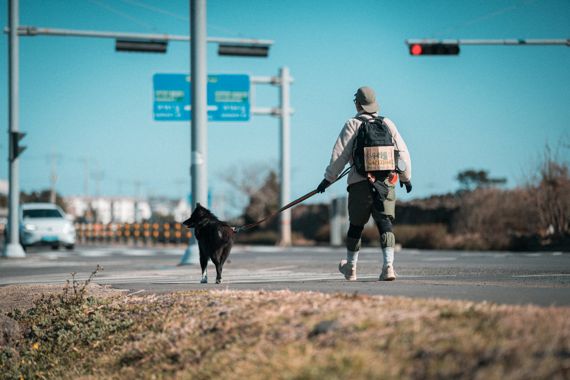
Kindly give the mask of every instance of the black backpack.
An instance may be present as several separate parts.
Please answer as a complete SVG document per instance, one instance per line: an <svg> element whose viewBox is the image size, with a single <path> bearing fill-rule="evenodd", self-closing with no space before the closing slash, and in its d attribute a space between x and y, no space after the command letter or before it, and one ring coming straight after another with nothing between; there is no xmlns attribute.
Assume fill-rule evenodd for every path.
<svg viewBox="0 0 570 380"><path fill-rule="evenodd" d="M387 170L366 170L365 161L366 161L364 152L367 147L394 147L393 139L388 126L386 124L383 117L376 117L369 119L363 116L356 118L362 122L358 130L354 141L352 155L354 166L357 172L365 177L369 172L375 175L377 179L382 179L388 176L389 173L395 169L395 167ZM396 162L395 150L392 157L392 162ZM381 153L383 159L390 159L389 155L385 156Z"/></svg>

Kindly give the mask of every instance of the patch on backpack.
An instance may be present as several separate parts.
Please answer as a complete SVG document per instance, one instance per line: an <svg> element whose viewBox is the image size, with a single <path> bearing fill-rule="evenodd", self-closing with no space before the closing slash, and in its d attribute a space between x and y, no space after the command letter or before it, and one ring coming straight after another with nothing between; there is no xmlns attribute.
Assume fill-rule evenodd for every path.
<svg viewBox="0 0 570 380"><path fill-rule="evenodd" d="M373 146L371 147L364 147L364 164L366 172L376 171L395 170L395 165L394 146Z"/></svg>

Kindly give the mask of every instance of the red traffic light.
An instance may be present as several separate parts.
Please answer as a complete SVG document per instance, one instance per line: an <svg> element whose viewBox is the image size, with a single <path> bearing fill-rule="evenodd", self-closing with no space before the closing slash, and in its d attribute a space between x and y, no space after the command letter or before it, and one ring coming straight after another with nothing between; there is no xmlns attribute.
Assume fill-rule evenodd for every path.
<svg viewBox="0 0 570 380"><path fill-rule="evenodd" d="M458 43L414 43L409 45L409 49L410 55L416 56L429 55L458 55L460 50Z"/></svg>
<svg viewBox="0 0 570 380"><path fill-rule="evenodd" d="M414 44L410 46L410 54L413 55L421 55L423 51L423 49L421 45L419 44Z"/></svg>

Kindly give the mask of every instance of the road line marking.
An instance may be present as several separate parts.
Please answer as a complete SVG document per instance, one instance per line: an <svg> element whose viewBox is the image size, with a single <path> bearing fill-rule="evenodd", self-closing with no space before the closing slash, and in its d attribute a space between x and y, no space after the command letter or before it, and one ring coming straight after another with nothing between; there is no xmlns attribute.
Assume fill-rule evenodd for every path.
<svg viewBox="0 0 570 380"><path fill-rule="evenodd" d="M423 261L455 261L458 259L455 257L435 257L433 258L425 258L421 260Z"/></svg>
<svg viewBox="0 0 570 380"><path fill-rule="evenodd" d="M558 274L542 274L524 275L513 275L512 277L522 278L539 277L565 277L570 276L570 274L566 273L560 273Z"/></svg>
<svg viewBox="0 0 570 380"><path fill-rule="evenodd" d="M288 265L284 266L279 266L275 267L263 268L263 270L272 271L276 271L285 269L289 269L296 268L296 266L294 265Z"/></svg>

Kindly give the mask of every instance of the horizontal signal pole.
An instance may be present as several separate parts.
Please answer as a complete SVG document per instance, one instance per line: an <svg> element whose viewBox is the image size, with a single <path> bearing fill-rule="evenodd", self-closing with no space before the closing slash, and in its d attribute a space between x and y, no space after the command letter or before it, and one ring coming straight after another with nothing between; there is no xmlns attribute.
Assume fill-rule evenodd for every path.
<svg viewBox="0 0 570 380"><path fill-rule="evenodd" d="M561 45L570 46L570 38L566 39L445 39L441 40L433 39L410 39L405 41L406 45L423 44L442 44L465 45L513 45L528 46L551 45Z"/></svg>
<svg viewBox="0 0 570 380"><path fill-rule="evenodd" d="M44 35L53 36L76 37L108 38L115 39L152 40L159 41L169 41L186 42L191 41L191 36L183 35L161 34L154 34L132 33L108 31L73 30L67 29L47 28L28 26L22 26L18 28L18 36L39 36ZM238 38L211 37L207 37L207 43L230 44L243 44L263 46L270 46L274 44L273 40L246 39ZM5 33L9 33L9 28L4 28Z"/></svg>

